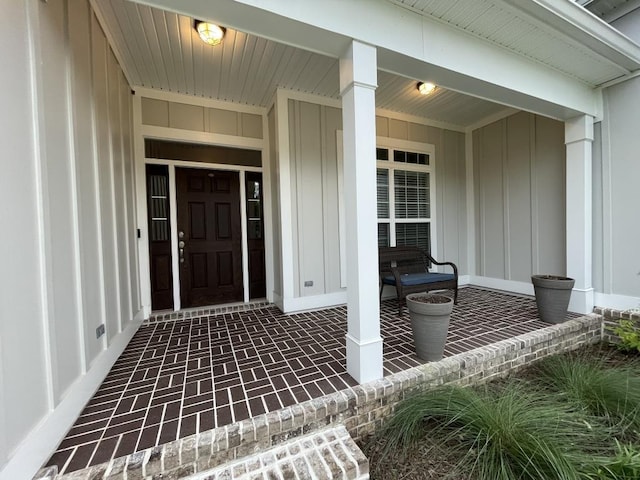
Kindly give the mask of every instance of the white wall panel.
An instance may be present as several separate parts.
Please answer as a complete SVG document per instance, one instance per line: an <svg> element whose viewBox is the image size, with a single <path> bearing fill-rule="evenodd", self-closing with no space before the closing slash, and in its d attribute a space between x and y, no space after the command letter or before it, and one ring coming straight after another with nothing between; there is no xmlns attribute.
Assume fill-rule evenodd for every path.
<svg viewBox="0 0 640 480"><path fill-rule="evenodd" d="M291 179L294 201L292 206L294 245L295 296L299 297L325 294L340 291L340 270L338 208L337 131L342 129L341 111L337 108L306 102L289 100ZM312 286L305 286L305 282L313 282Z"/></svg>
<svg viewBox="0 0 640 480"><path fill-rule="evenodd" d="M112 339L119 330L120 326L120 310L119 299L116 245L114 201L113 190L113 166L111 158L111 137L109 121L108 71L107 67L108 43L94 15L92 19L92 42L93 90L93 100L96 119L97 151L101 221L102 251L104 262L103 273L104 277L106 324L106 332L108 340Z"/></svg>
<svg viewBox="0 0 640 480"><path fill-rule="evenodd" d="M101 237L99 228L100 216L97 189L97 163L94 153L95 141L91 86L91 51L90 10L87 2L78 2L76 8L70 9L68 23L71 53L73 103L75 163L78 198L78 210L81 271L82 297L84 329L85 359L88 366L103 348L102 340L96 338L96 328L104 322L103 305Z"/></svg>
<svg viewBox="0 0 640 480"><path fill-rule="evenodd" d="M481 275L497 278L505 278L505 274L504 205L503 179L504 171L504 122L497 122L483 128L482 149L482 158L474 162L475 176L479 182L477 186L478 202L483 213L480 222L480 243L483 247L479 258L480 262L479 269Z"/></svg>
<svg viewBox="0 0 640 480"><path fill-rule="evenodd" d="M297 292L299 296L315 295L324 293L324 258L325 248L323 232L324 228L322 159L323 155L321 116L321 107L307 102L297 102L294 115L289 121L297 123L296 138L296 151L292 158L292 166L296 174L291 176L295 184L297 212L298 239L299 283ZM305 286L305 282L313 282L312 286Z"/></svg>
<svg viewBox="0 0 640 480"><path fill-rule="evenodd" d="M111 135L111 151L112 155L114 208L115 218L116 254L117 258L116 266L117 270L119 298L119 322L117 332L123 331L124 324L131 316L131 307L128 268L129 263L127 250L128 232L127 215L125 201L125 163L121 115L120 88L120 70L114 55L109 48L107 56L108 89L109 128Z"/></svg>
<svg viewBox="0 0 640 480"><path fill-rule="evenodd" d="M53 395L56 402L60 400L62 394L81 372L80 332L78 325L75 237L75 187L72 174L72 160L69 130L69 91L67 87L67 62L65 45L65 6L63 1L59 0L48 4L39 2L41 68L39 72L41 93L40 135L45 221L45 250L47 257L48 308L50 323L51 351L53 366Z"/></svg>
<svg viewBox="0 0 640 480"><path fill-rule="evenodd" d="M640 224L638 210L638 185L640 185L640 162L637 157L640 150L640 137L637 132L640 119L640 79L636 78L605 90L607 120L603 124L603 145L606 135L606 143L610 148L603 150L603 195L607 200L603 212L605 241L603 246L604 252L604 293L609 293L640 298L640 251L638 247L640 235Z"/></svg>
<svg viewBox="0 0 640 480"><path fill-rule="evenodd" d="M3 151L0 160L3 171L10 174L0 175L0 222L3 232L0 236L0 251L3 273L0 278L0 402L0 470L19 443L47 412L48 407L41 276L39 239L38 182L38 157L33 129L34 104L31 92L30 57L27 21L27 4L20 0L3 2L0 18L0 58L12 67L0 74L0 141Z"/></svg>
<svg viewBox="0 0 640 480"><path fill-rule="evenodd" d="M0 54L12 67L0 76L0 140L3 145L2 163L6 174L0 177L0 201L11 208L0 209L2 263L5 272L0 287L0 479L31 478L53 450L82 408L136 328L116 338L118 316L131 320L134 316L130 298L138 297L138 280L133 274L128 232L133 220L128 217L134 195L131 174L131 97L121 71L113 57L107 71L108 44L86 0L51 0L47 2L10 0L2 4ZM104 297L109 307L108 330L113 343L95 337L95 328L105 320ZM118 163L118 199L114 198L114 163ZM102 251L110 264L102 269ZM115 271L123 273L119 283Z"/></svg>
<svg viewBox="0 0 640 480"><path fill-rule="evenodd" d="M436 227L439 235L438 246L438 261L453 261L459 268L459 274L465 274L467 270L466 228L466 177L465 154L465 137L463 133L443 130L443 144L441 149L436 149L436 180L438 188L437 193L441 195L441 199L437 203L437 217L439 221Z"/></svg>
<svg viewBox="0 0 640 480"><path fill-rule="evenodd" d="M324 287L326 292L333 292L341 290L340 253L340 235L338 219L339 215L338 182L337 137L335 132L342 129L342 117L341 110L337 108L327 107L322 112L323 116L322 143L325 147L322 158L323 213L328 221L324 221L323 231L325 248L324 275L325 283Z"/></svg>
<svg viewBox="0 0 640 480"><path fill-rule="evenodd" d="M127 291L129 295L130 310L125 320L133 318L142 307L139 285L139 276L137 254L137 231L135 203L136 199L135 188L135 172L133 146L132 107L132 94L131 89L121 70L119 69L120 118L122 137L122 149L124 165L124 181L127 230L127 237L124 242L127 247L128 266L122 266L128 270Z"/></svg>
<svg viewBox="0 0 640 480"><path fill-rule="evenodd" d="M507 230L508 254L508 270L507 275L509 279L524 282L530 282L532 267L532 224L530 215L525 214L531 211L531 158L532 154L531 135L531 125L532 117L525 113L519 113L506 119L507 130L506 175L505 179L506 197L508 208L505 214L507 219L505 226Z"/></svg>
<svg viewBox="0 0 640 480"><path fill-rule="evenodd" d="M532 226L537 233L538 257L537 271L534 267L533 273L565 275L566 271L566 237L565 233L566 225L565 209L566 158L564 142L564 123L543 117L535 116L535 190L534 195L537 213L537 223Z"/></svg>
<svg viewBox="0 0 640 480"><path fill-rule="evenodd" d="M473 131L474 171L476 202L476 228L477 272L480 276L525 282L530 282L530 275L535 273L564 274L566 269L565 250L565 165L564 125L560 122L526 113L519 113Z"/></svg>

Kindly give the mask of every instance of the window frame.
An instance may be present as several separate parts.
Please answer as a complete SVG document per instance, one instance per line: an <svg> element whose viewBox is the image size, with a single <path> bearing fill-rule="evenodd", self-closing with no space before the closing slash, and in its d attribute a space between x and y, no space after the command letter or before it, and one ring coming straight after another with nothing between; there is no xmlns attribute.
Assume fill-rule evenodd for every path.
<svg viewBox="0 0 640 480"><path fill-rule="evenodd" d="M414 224L421 223L430 224L429 237L431 256L437 256L436 235L436 201L435 149L435 145L415 142L378 137L376 147L389 150L388 160L376 160L376 169L388 169L389 218L377 218L377 225L384 224L389 225L389 246L396 246L397 237L395 225L400 224ZM395 174L396 170L427 173L429 181L429 218L397 218L395 208ZM397 149L414 153L429 155L429 165L414 164L394 161L394 154Z"/></svg>

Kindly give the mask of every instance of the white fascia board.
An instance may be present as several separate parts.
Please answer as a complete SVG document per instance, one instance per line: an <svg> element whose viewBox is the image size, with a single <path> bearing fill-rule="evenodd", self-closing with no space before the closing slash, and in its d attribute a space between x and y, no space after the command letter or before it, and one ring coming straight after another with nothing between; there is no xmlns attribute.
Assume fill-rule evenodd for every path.
<svg viewBox="0 0 640 480"><path fill-rule="evenodd" d="M632 40L584 8L574 2L553 0L502 0L504 4L511 5L561 32L576 41L631 72L640 69L640 46Z"/></svg>
<svg viewBox="0 0 640 480"><path fill-rule="evenodd" d="M564 119L583 113L599 117L601 103L598 92L589 86L549 67L490 43L451 26L388 2L372 2L368 0L328 0L321 2L314 0L217 0L214 4L208 0L192 0L178 3L173 0L142 0L141 3L205 19L213 20L242 31L333 57L341 57L352 38L378 47L378 68L412 78L430 78L444 87L516 108Z"/></svg>

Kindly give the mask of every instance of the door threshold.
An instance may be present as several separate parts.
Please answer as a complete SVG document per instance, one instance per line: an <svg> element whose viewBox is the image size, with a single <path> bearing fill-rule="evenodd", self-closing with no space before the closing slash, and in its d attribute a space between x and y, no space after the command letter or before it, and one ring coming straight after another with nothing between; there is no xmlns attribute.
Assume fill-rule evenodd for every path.
<svg viewBox="0 0 640 480"><path fill-rule="evenodd" d="M239 302L182 309L178 311L166 310L152 312L149 318L144 321L144 323L150 323L172 321L190 319L198 317L219 315L227 313L249 311L266 307L272 305L270 302L263 298L261 299L255 299L248 302Z"/></svg>

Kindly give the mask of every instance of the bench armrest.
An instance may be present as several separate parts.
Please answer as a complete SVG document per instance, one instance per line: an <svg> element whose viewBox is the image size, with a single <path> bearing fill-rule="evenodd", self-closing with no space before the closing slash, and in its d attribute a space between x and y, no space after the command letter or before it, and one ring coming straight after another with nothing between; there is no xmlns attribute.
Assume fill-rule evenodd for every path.
<svg viewBox="0 0 640 480"><path fill-rule="evenodd" d="M452 262L440 262L436 261L432 258L430 258L430 260L433 264L438 265L447 265L452 267L453 268L453 272L456 278L458 277L458 270L456 265Z"/></svg>

